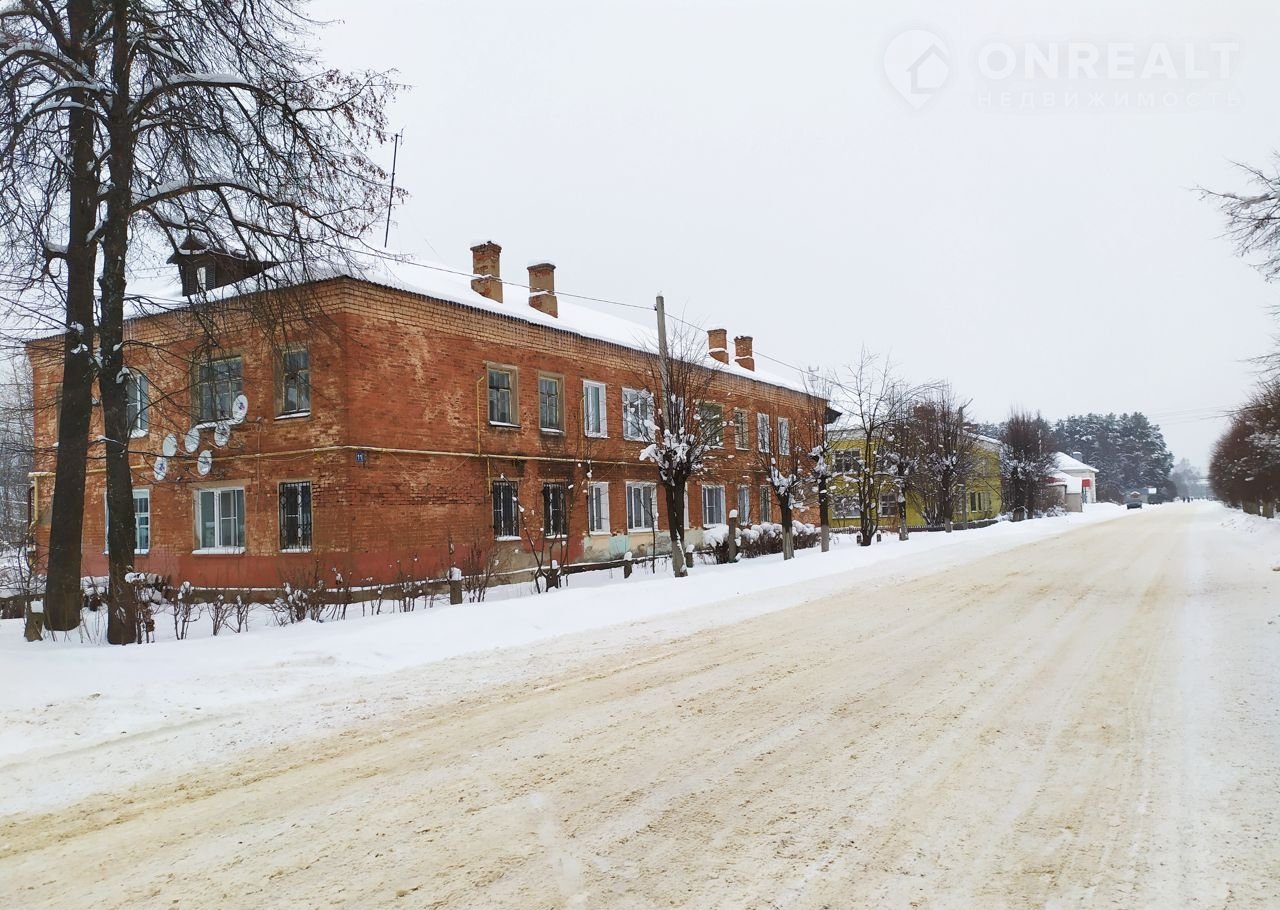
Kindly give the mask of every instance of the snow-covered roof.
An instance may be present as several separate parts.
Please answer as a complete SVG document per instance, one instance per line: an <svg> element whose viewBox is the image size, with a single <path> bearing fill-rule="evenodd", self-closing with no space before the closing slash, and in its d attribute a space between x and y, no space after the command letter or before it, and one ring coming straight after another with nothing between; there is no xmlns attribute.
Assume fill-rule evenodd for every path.
<svg viewBox="0 0 1280 910"><path fill-rule="evenodd" d="M529 306L530 289L504 281L504 302L499 303L474 291L471 286L472 273L406 255L396 254L387 256L365 255L314 277L319 279L345 277L505 316L536 325L542 325L644 352L657 350L656 326L635 321L605 312L557 293L558 315L552 316ZM788 376L760 370L749 370L739 365L730 356L728 365L713 360L707 352L704 356L708 366L730 374L801 392L806 391L802 376ZM129 294L181 300L181 284L169 281L130 281ZM250 279L235 285L228 285L208 294L208 299L224 299L259 289L254 280Z"/></svg>
<svg viewBox="0 0 1280 910"><path fill-rule="evenodd" d="M1056 452L1055 457L1058 469L1065 472L1088 472L1097 473L1098 469L1082 462L1063 452Z"/></svg>

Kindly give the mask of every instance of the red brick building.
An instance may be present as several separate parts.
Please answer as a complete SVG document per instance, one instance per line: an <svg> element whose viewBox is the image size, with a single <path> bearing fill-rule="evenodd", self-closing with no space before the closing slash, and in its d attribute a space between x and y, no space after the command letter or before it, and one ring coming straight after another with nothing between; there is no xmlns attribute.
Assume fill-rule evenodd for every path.
<svg viewBox="0 0 1280 910"><path fill-rule="evenodd" d="M325 318L293 329L283 351L248 328L230 330L213 353L195 356L199 305L132 320L126 329L132 410L138 415L132 441L139 569L206 586L269 587L316 572L387 581L406 571L421 577L443 571L470 547L499 553L508 565L528 564L530 549L551 536L563 539L568 559L590 561L666 550L667 519L652 464L638 460L645 443L634 419L624 419L625 403L634 415L653 329L556 297L552 264L530 266L527 289L502 285L497 244L474 247L473 278L433 268L394 264L413 284L383 269L357 277L340 275L310 286ZM731 358L724 329L708 332L707 360L724 420L724 439L707 473L690 485L688 540L698 542L703 525L723 523L735 507L751 522L778 519L757 455L762 444L780 449L815 403L793 382L756 371L751 337L736 337ZM87 483L83 572L105 575L105 489L101 461L91 461ZM37 546L47 542L57 407L37 407ZM30 343L37 404L56 404L60 379L59 340ZM210 271L182 275L185 292L212 278ZM248 409L235 424L238 397ZM176 454L155 466L176 441Z"/></svg>

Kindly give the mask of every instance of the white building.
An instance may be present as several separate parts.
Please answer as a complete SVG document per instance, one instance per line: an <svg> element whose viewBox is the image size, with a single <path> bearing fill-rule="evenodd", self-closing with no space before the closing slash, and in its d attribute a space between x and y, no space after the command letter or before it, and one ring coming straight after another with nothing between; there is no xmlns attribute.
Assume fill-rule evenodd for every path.
<svg viewBox="0 0 1280 910"><path fill-rule="evenodd" d="M1079 492L1081 503L1093 503L1097 501L1097 469L1063 452L1057 452L1055 456L1058 475L1074 480L1067 485L1066 493Z"/></svg>

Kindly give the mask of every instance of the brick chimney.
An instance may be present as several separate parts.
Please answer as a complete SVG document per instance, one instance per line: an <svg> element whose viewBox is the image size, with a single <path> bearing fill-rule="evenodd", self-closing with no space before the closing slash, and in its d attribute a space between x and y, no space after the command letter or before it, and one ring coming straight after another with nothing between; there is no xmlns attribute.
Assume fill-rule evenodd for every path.
<svg viewBox="0 0 1280 910"><path fill-rule="evenodd" d="M750 336L738 336L734 338L735 350L735 362L741 367L748 370L754 371L755 367L755 362L753 354L753 338Z"/></svg>
<svg viewBox="0 0 1280 910"><path fill-rule="evenodd" d="M471 280L472 289L478 294L500 303L503 301L503 290L500 278L500 260L501 246L491 241L487 241L470 248L473 255L473 274L480 276Z"/></svg>
<svg viewBox="0 0 1280 910"><path fill-rule="evenodd" d="M708 353L715 360L727 365L729 361L727 346L727 331L722 328L708 330Z"/></svg>
<svg viewBox="0 0 1280 910"><path fill-rule="evenodd" d="M555 294L554 279L555 266L550 263L538 263L528 267L530 293L529 302L530 306L553 317L558 317L558 302Z"/></svg>

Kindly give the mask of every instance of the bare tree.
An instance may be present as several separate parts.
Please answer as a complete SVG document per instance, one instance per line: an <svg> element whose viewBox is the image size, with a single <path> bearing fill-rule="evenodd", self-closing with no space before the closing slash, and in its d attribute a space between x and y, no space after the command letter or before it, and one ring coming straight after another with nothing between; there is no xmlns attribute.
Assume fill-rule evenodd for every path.
<svg viewBox="0 0 1280 910"><path fill-rule="evenodd" d="M646 397L634 406L640 413L624 414L624 420L630 419L636 435L648 442L640 457L655 464L667 507L673 572L676 577L686 577L684 528L686 491L691 478L703 472L722 444L725 429L723 415L712 402L714 393L718 390L722 374L707 357L705 335L695 328L682 324L669 337L667 364L663 364L660 352L652 351L644 358L636 382ZM666 392L665 400L657 391L664 388ZM656 408L644 401L661 403Z"/></svg>
<svg viewBox="0 0 1280 910"><path fill-rule="evenodd" d="M1016 520L1032 517L1044 511L1049 506L1047 480L1056 469L1052 428L1041 415L1023 411L1013 411L1004 425L1002 439L1001 468L1004 505Z"/></svg>
<svg viewBox="0 0 1280 910"><path fill-rule="evenodd" d="M842 475L855 497L860 516L859 541L864 547L870 545L883 517L879 512L883 494L893 492L900 501L904 495L904 486L911 462L904 441L897 436L908 419L919 392L899 376L890 360L870 353L864 349L856 363L846 368L840 383L841 401L846 416L843 433L853 444L852 468Z"/></svg>
<svg viewBox="0 0 1280 910"><path fill-rule="evenodd" d="M943 526L948 533L952 530L958 508L958 498L977 473L978 466L977 441L969 425L969 400L960 401L948 384L941 384L926 394L916 406L912 418L920 449L919 468L916 477L916 488L926 523L933 527Z"/></svg>
<svg viewBox="0 0 1280 910"><path fill-rule="evenodd" d="M821 551L829 552L830 542L831 484L836 475L834 452L836 437L831 430L831 424L837 415L830 404L835 395L836 385L835 378L825 371L811 370L804 375L805 391L808 398L804 412L800 416L797 431L797 442L807 461L806 479L817 499L819 511Z"/></svg>
<svg viewBox="0 0 1280 910"><path fill-rule="evenodd" d="M44 616L49 629L68 632L80 622L80 573L85 483L94 369L94 287L102 161L97 144L99 129L91 95L99 84L98 58L103 14L94 0L68 0L63 4L17 0L0 8L0 175L0 278L9 317L29 331L53 329L62 333L62 378Z"/></svg>
<svg viewBox="0 0 1280 910"><path fill-rule="evenodd" d="M379 216L386 200L385 175L364 153L369 142L384 138L383 107L393 87L382 73L349 75L322 68L303 43L309 24L297 0L255 0L247 5L208 0L185 3L139 4L130 0L105 0L95 4L90 57L101 64L95 78L82 77L74 92L75 112L88 112L93 122L91 148L99 190L93 197L90 245L100 245L103 260L97 350L91 340L83 343L97 371L103 414L109 524L109 639L117 644L131 640L133 605L125 579L133 558L133 504L129 466L128 372L124 328L127 302L143 313L150 307L126 296L130 261L158 250L180 256L194 245L272 269L259 273L254 289L296 287L334 267ZM286 325L307 321L309 295L296 292L236 297L235 305L203 308L198 319L215 347L228 320L260 328L273 341ZM26 33L47 34L53 26L41 16L45 4L24 3Z"/></svg>
<svg viewBox="0 0 1280 910"><path fill-rule="evenodd" d="M780 418L778 438L770 441L768 447L758 444L756 456L759 468L767 477L774 499L778 505L782 532L782 549L784 561L794 557L794 512L805 505L805 487L808 480L807 462L808 456L793 437L789 423L783 423L789 418Z"/></svg>

